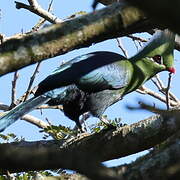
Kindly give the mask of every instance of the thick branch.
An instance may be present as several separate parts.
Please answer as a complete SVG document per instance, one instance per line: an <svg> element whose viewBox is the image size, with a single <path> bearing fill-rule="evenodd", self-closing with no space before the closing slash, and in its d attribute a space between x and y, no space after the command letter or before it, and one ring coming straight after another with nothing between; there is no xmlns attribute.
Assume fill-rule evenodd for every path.
<svg viewBox="0 0 180 180"><path fill-rule="evenodd" d="M83 155L82 158L86 157L94 156L92 157L99 161L103 161L123 157L143 150L148 149L160 143L179 130L180 124L179 115L163 115L164 117L155 116L131 125L122 127L115 130L104 130L97 134L91 135L84 138L80 138L74 139L68 142L47 141L33 142L24 142L8 144L4 144L0 145L0 168L3 170L10 168L12 172L19 171L39 169L52 168L65 168L77 170L76 163L74 159L78 159L80 155ZM52 157L49 159L47 159L47 153L50 151ZM28 154L26 147L32 152ZM70 159L73 158L71 163L66 159ZM32 164L26 159L31 159ZM46 160L41 162L41 158ZM59 159L58 161L54 161L53 159ZM22 149L23 146L26 149ZM42 147L44 148L42 152ZM46 161L45 164L42 163ZM11 164L11 167L8 165Z"/></svg>
<svg viewBox="0 0 180 180"><path fill-rule="evenodd" d="M24 37L20 37L9 40L0 45L0 75L8 73L23 67L45 59L63 54L71 50L92 45L92 43L96 43L105 40L137 32L147 31L153 27L144 17L143 13L136 8L130 6L126 3L122 2L123 3L116 3L110 6L96 12L76 18L60 24L53 25L49 27L43 29L38 32L27 35Z"/></svg>
<svg viewBox="0 0 180 180"><path fill-rule="evenodd" d="M78 149L72 152L71 150L65 149L63 150L59 149L59 150L51 148L30 148L25 147L17 148L11 146L11 147L7 144L5 145L0 145L0 152L4 152L3 156L1 159L3 162L3 164L0 164L0 168L2 172L8 171L12 172L17 171L15 172L21 171L25 171L29 170L30 165L32 169L32 170L49 169L49 167L54 168L52 169L57 169L61 167L76 170L81 173L87 175L87 176L97 180L105 178L105 177L110 180L114 180L111 177L115 175L112 170L109 169L104 167L98 163L94 160L93 156L85 154L78 153ZM11 158L9 158L9 155L11 155ZM6 160L8 160L8 164L7 162Z"/></svg>
<svg viewBox="0 0 180 180"><path fill-rule="evenodd" d="M146 0L126 0L129 2L133 4L134 5L136 5L140 8L152 18L153 18L154 21L163 25L170 28L171 30L180 35L180 28L179 24L180 14L179 8L180 10L180 5L179 0L174 0L171 4L169 0L150 0L152 1Z"/></svg>
<svg viewBox="0 0 180 180"><path fill-rule="evenodd" d="M109 5L115 2L121 1L120 2L123 0L99 0L97 1L105 5ZM179 51L180 51L180 39L179 35L176 35L175 44L175 49ZM158 12L160 15L161 11L161 5L159 10L158 8ZM154 5L153 7L151 3L151 7L154 11ZM168 15L170 13L165 12L168 17ZM135 1L128 0L132 3ZM167 19L166 20L164 14L163 17L166 21ZM178 19L176 20L179 21L179 19L180 18L174 17ZM149 6L148 9L146 10L149 10ZM142 3L144 3L143 0ZM172 25L174 25L173 22ZM169 12L171 12L170 10ZM135 2L136 4L136 1ZM177 9L178 11L178 8ZM179 11L178 12L179 14Z"/></svg>
<svg viewBox="0 0 180 180"><path fill-rule="evenodd" d="M155 180L159 179L168 180L174 180L179 179L180 175L180 150L179 152L180 146L180 131L177 131L179 132L172 136L174 137L169 138L167 142L163 143L163 145L160 145L151 152L145 156L136 160L135 162L128 165L124 165L119 167L113 168L117 173L119 175L125 180L134 180L134 178L142 180Z"/></svg>

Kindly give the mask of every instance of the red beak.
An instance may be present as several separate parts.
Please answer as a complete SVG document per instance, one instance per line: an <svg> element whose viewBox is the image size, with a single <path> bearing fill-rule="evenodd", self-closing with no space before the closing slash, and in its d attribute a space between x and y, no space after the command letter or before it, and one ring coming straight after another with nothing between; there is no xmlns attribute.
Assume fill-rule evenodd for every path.
<svg viewBox="0 0 180 180"><path fill-rule="evenodd" d="M174 74L176 71L174 67L169 67L171 68L167 68L167 69L169 72Z"/></svg>

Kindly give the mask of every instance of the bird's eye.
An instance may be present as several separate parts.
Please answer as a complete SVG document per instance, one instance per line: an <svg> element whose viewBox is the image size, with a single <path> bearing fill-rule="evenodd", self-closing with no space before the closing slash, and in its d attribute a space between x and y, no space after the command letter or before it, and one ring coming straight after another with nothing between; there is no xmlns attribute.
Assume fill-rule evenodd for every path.
<svg viewBox="0 0 180 180"><path fill-rule="evenodd" d="M156 55L153 57L152 58L154 61L155 62L159 64L163 64L162 59L163 58L159 55Z"/></svg>

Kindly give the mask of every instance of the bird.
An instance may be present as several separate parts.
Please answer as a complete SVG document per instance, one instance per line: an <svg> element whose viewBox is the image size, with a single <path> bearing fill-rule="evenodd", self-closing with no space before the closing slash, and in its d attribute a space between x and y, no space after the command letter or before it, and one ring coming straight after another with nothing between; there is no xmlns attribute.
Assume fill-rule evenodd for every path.
<svg viewBox="0 0 180 180"><path fill-rule="evenodd" d="M166 30L156 32L146 46L141 49L136 55L128 59L120 55L120 54L108 51L98 51L78 56L60 66L41 82L40 82L36 91L35 96L12 109L6 114L0 118L0 131L4 130L21 117L34 109L44 103L47 103L51 105L56 104L62 104L64 108L64 114L76 123L76 124L81 130L81 125L79 121L79 116L86 112L90 112L94 116L102 119L102 115L107 108L121 99L126 95L134 91L159 72L163 71L167 71L171 73L175 73L175 69L173 65L174 60L173 55L175 36L173 33L166 29Z"/></svg>

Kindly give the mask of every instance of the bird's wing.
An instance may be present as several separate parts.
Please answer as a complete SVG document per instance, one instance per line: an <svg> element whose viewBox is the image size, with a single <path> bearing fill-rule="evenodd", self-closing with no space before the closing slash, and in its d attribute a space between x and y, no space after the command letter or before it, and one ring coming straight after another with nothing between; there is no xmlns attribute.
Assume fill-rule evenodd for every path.
<svg viewBox="0 0 180 180"><path fill-rule="evenodd" d="M124 87L128 84L130 75L130 73L127 66L123 63L120 62L117 64L118 63L113 63L99 68L94 70L86 75L85 75L78 80L76 84L77 84L77 86L84 90L92 92L105 90L106 89L119 89ZM121 61L123 62L123 60Z"/></svg>
<svg viewBox="0 0 180 180"><path fill-rule="evenodd" d="M112 65L111 64L126 58L116 53L104 51L98 51L100 52L95 52L79 56L66 63L62 65L57 69L49 76L40 83L36 92L36 96L40 95L48 91L65 86L76 83L81 86L85 86L85 81L83 80L79 80L87 77L91 77L95 75L98 79L102 79L97 81L97 83L103 83L103 88L100 88L100 85L98 86L99 90L106 89L110 87L111 86L107 83L110 83L112 87L117 87L119 83L118 76L118 74L116 74L116 70L118 72L119 71L117 67ZM94 85L93 83L94 79L89 78L92 79L87 81L86 80L87 84L92 83L92 87ZM108 84L107 85L105 88L105 84ZM120 72L123 74L125 73ZM93 71L96 70L98 71Z"/></svg>

